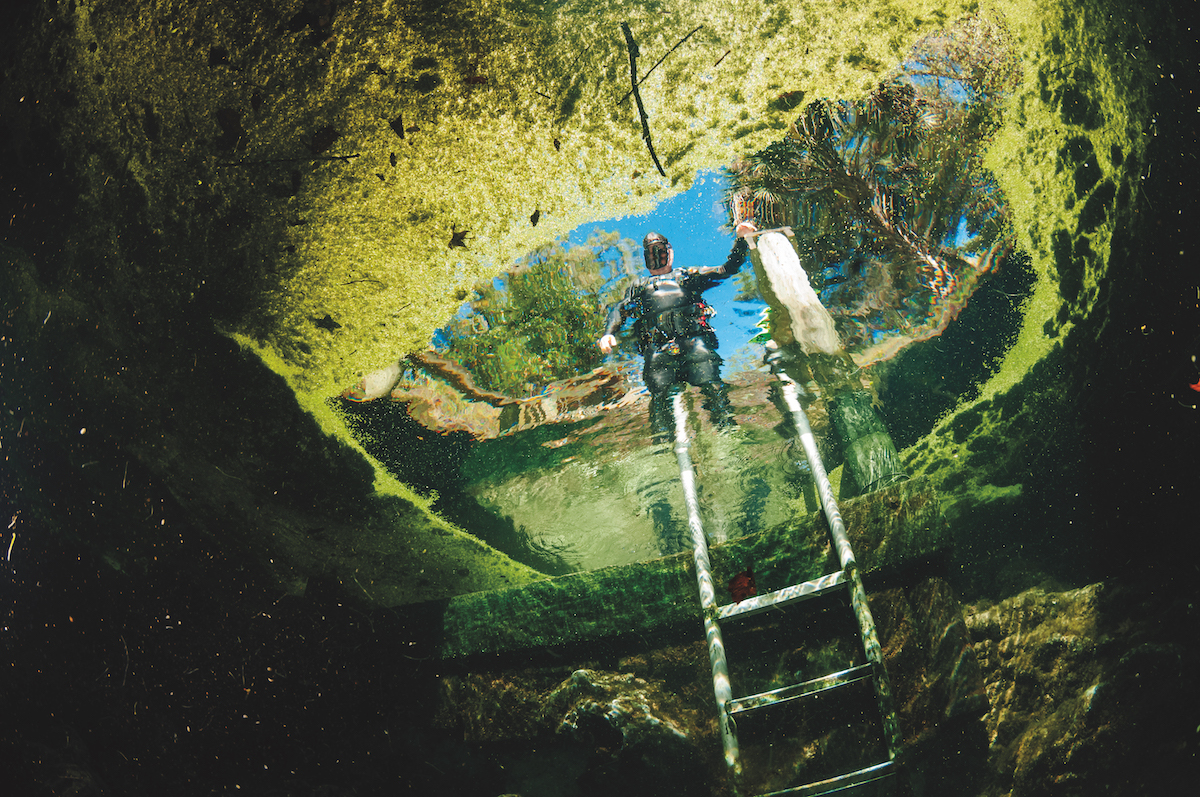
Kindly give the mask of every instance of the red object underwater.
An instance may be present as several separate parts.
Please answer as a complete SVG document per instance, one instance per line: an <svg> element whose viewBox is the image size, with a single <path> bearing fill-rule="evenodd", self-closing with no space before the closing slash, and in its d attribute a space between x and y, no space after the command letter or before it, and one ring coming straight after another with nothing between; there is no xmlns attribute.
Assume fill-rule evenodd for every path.
<svg viewBox="0 0 1200 797"><path fill-rule="evenodd" d="M755 579L751 569L747 569L736 575L728 582L728 588L735 602L740 602L746 599L757 595L757 591Z"/></svg>

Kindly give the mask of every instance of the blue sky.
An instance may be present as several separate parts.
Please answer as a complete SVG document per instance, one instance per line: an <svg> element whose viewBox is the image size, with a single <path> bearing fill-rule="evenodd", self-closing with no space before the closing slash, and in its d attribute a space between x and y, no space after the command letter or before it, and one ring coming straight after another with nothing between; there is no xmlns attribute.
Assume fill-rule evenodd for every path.
<svg viewBox="0 0 1200 797"><path fill-rule="evenodd" d="M649 214L626 217L618 220L598 221L582 225L570 233L569 237L573 243L583 243L591 230L598 226L607 229L618 229L624 237L628 237L640 243L645 234L653 230L665 235L671 242L675 250L675 266L693 266L718 265L723 262L733 241L731 234L721 229L727 218L722 201L726 181L714 174L700 174L690 189L665 201Z"/></svg>
<svg viewBox="0 0 1200 797"><path fill-rule="evenodd" d="M593 229L615 230L639 244L647 232L656 231L666 236L674 249L676 267L715 266L724 263L734 242L733 234L725 227L727 216L723 201L726 182L721 176L711 173L699 174L691 188L663 202L650 213L613 220L598 220L581 225L567 235L572 244L584 244ZM757 347L750 347L745 343L758 332L755 326L764 303L733 302L737 293L736 280L731 279L706 293L706 298L718 312L712 323L721 343L720 354L740 371L747 357L757 357ZM751 268L748 259L743 269Z"/></svg>
<svg viewBox="0 0 1200 797"><path fill-rule="evenodd" d="M633 239L638 245L637 257L641 258L640 243L647 232L657 231L669 239L675 252L675 265L680 267L720 265L725 262L735 239L725 226L727 218L723 202L725 179L714 173L699 174L691 188L663 202L649 214L612 219L597 219L578 226L563 239L567 245L584 245L593 230L617 231L623 237ZM738 281L731 279L705 293L705 298L718 312L711 322L721 343L719 351L728 364L725 373L754 368L762 348L746 343L759 331L754 327L765 303L735 302ZM459 311L459 318L468 315L471 305L466 302ZM445 345L440 331L435 337L435 345ZM502 287L502 278L496 277L497 287ZM743 270L751 268L748 259Z"/></svg>

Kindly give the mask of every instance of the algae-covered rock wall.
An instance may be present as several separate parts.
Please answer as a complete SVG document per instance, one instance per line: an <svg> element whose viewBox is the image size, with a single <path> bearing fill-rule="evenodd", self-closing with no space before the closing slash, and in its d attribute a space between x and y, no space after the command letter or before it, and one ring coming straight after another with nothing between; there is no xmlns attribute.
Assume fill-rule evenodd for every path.
<svg viewBox="0 0 1200 797"><path fill-rule="evenodd" d="M1153 14L1102 3L871 1L828 3L512 3L174 2L94 2L23 2L11 16L0 92L5 169L5 304L16 358L37 359L54 376L6 383L5 434L36 433L63 453L72 451L74 419L91 414L120 418L102 462L109 471L138 466L205 533L221 538L273 501L277 484L246 478L257 453L231 438L230 416L245 418L296 475L314 505L351 504L373 518L351 545L336 534L336 550L404 549L416 567L356 585L368 595L403 602L492 586L537 575L496 557L427 513L428 500L381 474L360 492L341 489L343 469L360 470L362 454L324 402L366 372L425 345L475 282L583 221L642 211L709 170L777 139L791 120L797 96L861 98L921 37L973 12L1003 22L1025 73L988 154L1038 278L1020 338L978 403L908 452L909 466L940 481L962 518L987 502L1019 498L1028 479L1020 474L1037 435L1026 406L1040 419L1062 412L1086 382L1081 355L1107 328L1119 283L1111 272L1131 244L1152 121L1146 83L1158 67L1145 36ZM285 542L310 533L278 534L251 522L237 544L284 583L303 583L306 573L333 572L348 588L363 559L338 555ZM220 481L203 484L166 462L187 462L201 453L247 491L244 500L226 501ZM629 55L622 22L638 44L640 89L662 175L651 158L630 90ZM233 368L215 330L267 365ZM115 508L114 493L86 492L47 501L46 507L92 501ZM417 564L445 547L438 528L466 551L426 569ZM291 451L326 451L316 472L304 474ZM420 520L388 520L394 500ZM1057 368L1072 374L1052 391L1042 388ZM294 417L297 403L317 424L269 420ZM181 415L192 421L188 436L171 434ZM149 439L168 446L168 455L149 457ZM138 537L131 544L145 560L153 546ZM54 460L68 470L79 466L65 453ZM72 480L55 473L44 490Z"/></svg>
<svg viewBox="0 0 1200 797"><path fill-rule="evenodd" d="M17 0L0 11L0 537L6 570L3 647L12 660L0 706L14 731L0 746L0 765L15 794L64 790L142 794L231 792L498 794L535 789L547 771L571 775L580 757L506 747L500 752L431 722L451 664L443 660L447 606L492 602L479 592L545 580L429 511L434 498L398 483L362 453L327 402L358 377L426 344L475 282L578 223L644 210L708 170L779 138L800 96L861 98L919 38L974 12L1002 22L1023 71L988 153L1034 277L1020 332L990 381L903 453L908 468L940 491L956 550L949 574L918 589L872 584L872 603L916 752L912 783L924 794L1171 793L1197 756L1194 620L1192 529L1200 310L1186 225L1193 216L1196 33L1171 3L899 0L696 2L233 0ZM680 641L635 639L636 651L584 650L597 692L644 675L645 697L694 700L696 722L715 728L700 630L679 626ZM621 794L663 793L641 756L614 769L612 736L601 727L585 752ZM663 176L655 170L629 90L624 22L638 44L642 96ZM924 348L935 369L896 368L930 394L961 361L940 352L954 330ZM447 723L509 715L515 680L474 680L498 702ZM530 666L534 686L570 665L557 636ZM689 788L702 795L725 787L683 757ZM955 595L974 600L969 623L955 624Z"/></svg>
<svg viewBox="0 0 1200 797"><path fill-rule="evenodd" d="M1103 3L1031 4L1008 8L1007 21L1026 73L986 159L1011 204L1020 247L1030 254L1036 278L1019 336L992 379L904 455L910 469L933 476L945 494L948 519L960 532L961 558L975 588L1002 593L1031 586L1046 574L1074 582L1146 559L1095 543L1122 518L1168 515L1167 504L1143 505L1139 486L1159 480L1160 467L1175 470L1177 449L1169 436L1146 426L1190 408L1180 370L1187 343L1171 338L1175 300L1168 300L1184 252L1163 251L1150 242L1162 225L1145 193L1156 161L1165 155L1158 129L1159 109L1179 98L1170 68L1171 46L1155 35L1157 8L1114 9Z"/></svg>
<svg viewBox="0 0 1200 797"><path fill-rule="evenodd" d="M359 582L366 595L401 602L506 584L487 561L503 561L462 539L463 554L431 561L446 544L437 519L390 521L392 500L423 516L428 503L383 475L364 495L320 474L340 471L359 456L323 403L358 376L424 344L461 302L463 289L581 221L645 209L737 151L762 147L789 121L772 100L790 91L835 96L862 93L921 34L966 11L959 3L854 3L836 11L822 4L765 3L729 8L697 2L662 10L640 4L379 3L97 2L24 2L6 39L2 95L8 214L5 303L23 352L68 376L63 381L13 380L7 425L70 451L67 419L99 412L130 420L140 437L129 441L125 426L109 431L105 470L144 466L158 491L171 494L191 523L220 540L233 533L242 554L294 587L312 573L334 573L349 589L360 568L337 551L401 548L431 565ZM328 508L348 503L374 519L326 547L292 522L284 535L255 520L278 496L272 480L247 478L257 454L230 436L229 416L250 417L257 407L256 432L300 451L331 448L315 472L284 481L314 485L306 496ZM293 417L293 399L263 386L275 378L250 367L237 384L219 384L236 370L213 354L213 329L233 336L285 377L320 426L268 420ZM654 169L634 107L622 22L627 22L641 49L640 87L665 176ZM230 502L220 481L197 483L194 460L210 460L246 496ZM154 545L136 536L100 545L151 562ZM108 492L97 502L112 523L126 513ZM509 577L533 577L518 566L500 564ZM193 432L171 434L181 414ZM93 498L59 496L48 507ZM168 446L165 456L150 456L151 444ZM65 477L46 474L45 484L66 484ZM291 467L306 459L275 454Z"/></svg>
<svg viewBox="0 0 1200 797"><path fill-rule="evenodd" d="M156 274L178 302L209 296L222 320L277 350L296 367L299 385L332 394L353 382L355 373L420 347L454 313L465 289L581 222L646 210L667 193L687 186L698 169L720 167L736 152L759 148L778 136L790 118L774 100L796 90L816 96L854 96L870 88L918 36L967 11L956 2L852 3L834 10L824 4L758 3L736 8L696 2L659 9L642 4L380 3L294 3L49 3L36 13L35 30L12 76L27 86L36 111L15 107L8 134L18 153L52 144L60 150L91 229L115 231L116 249L132 269L154 269L170 258L175 274ZM655 173L633 103L623 22L629 22L641 51L641 90L665 176ZM68 262L91 260L81 239L62 256Z"/></svg>

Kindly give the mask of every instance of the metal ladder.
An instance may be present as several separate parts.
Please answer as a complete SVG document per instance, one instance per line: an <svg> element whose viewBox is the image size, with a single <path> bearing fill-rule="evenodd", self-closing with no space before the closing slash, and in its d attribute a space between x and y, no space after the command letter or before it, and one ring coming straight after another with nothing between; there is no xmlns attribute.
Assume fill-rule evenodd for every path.
<svg viewBox="0 0 1200 797"><path fill-rule="evenodd" d="M784 402L791 413L819 493L842 569L825 576L724 606L717 604L705 533L701 523L687 432L688 413L681 392L674 395L675 445L694 550L694 558L726 764L732 777L734 794L741 794L742 771L734 717L864 680L873 679L887 750L887 760L849 773L763 795L801 795L811 797L854 788L897 774L896 758L901 736L877 634L851 546L806 414L800 404L796 383L782 371L776 374L780 378ZM720 623L810 599L842 589L848 589L852 608L857 620L867 663L807 681L764 692L734 697Z"/></svg>

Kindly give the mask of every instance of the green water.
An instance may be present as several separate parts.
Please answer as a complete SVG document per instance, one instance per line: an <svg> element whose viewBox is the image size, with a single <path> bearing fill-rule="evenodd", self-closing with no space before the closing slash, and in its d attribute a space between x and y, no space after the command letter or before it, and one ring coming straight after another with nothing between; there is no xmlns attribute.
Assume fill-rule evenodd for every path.
<svg viewBox="0 0 1200 797"><path fill-rule="evenodd" d="M651 441L645 399L629 406L609 410L581 422L549 424L475 444L463 463L464 485L457 497L443 496L441 506L496 547L529 564L552 561L558 573L643 561L692 549L674 446ZM684 393L691 418L687 430L706 534L715 543L781 524L799 508L807 512L804 495L808 484L789 439L792 430L771 400L770 380L765 373L745 373L732 376L730 393L739 427L728 431L712 429L696 388Z"/></svg>

